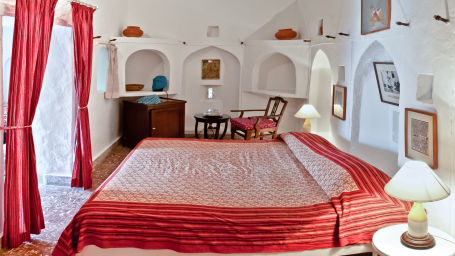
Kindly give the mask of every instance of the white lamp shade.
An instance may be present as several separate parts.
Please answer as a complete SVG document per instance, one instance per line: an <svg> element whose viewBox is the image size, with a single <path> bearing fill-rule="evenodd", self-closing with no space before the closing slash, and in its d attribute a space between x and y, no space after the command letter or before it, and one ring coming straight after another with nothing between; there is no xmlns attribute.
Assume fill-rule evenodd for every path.
<svg viewBox="0 0 455 256"><path fill-rule="evenodd" d="M408 161L393 177L386 185L385 188L386 193L398 199L414 202L428 202L442 200L450 195L450 190L426 163L419 161Z"/></svg>
<svg viewBox="0 0 455 256"><path fill-rule="evenodd" d="M294 116L298 118L312 119L313 118L320 118L320 115L317 110L313 106L309 104L304 104Z"/></svg>

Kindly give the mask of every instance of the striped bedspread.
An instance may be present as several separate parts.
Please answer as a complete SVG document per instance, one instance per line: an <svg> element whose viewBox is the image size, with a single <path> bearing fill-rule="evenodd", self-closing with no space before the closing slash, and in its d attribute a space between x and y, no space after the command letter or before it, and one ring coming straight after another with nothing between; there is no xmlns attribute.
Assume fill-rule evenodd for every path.
<svg viewBox="0 0 455 256"><path fill-rule="evenodd" d="M141 142L117 169L83 206L62 234L52 255L74 255L88 245L95 245L102 248L134 247L144 249L170 249L180 252L194 252L238 253L299 251L368 243L377 229L393 223L406 222L410 204L390 198L382 189L390 178L378 169L354 157L339 150L318 135L304 133L291 133L283 135L277 140L252 142L172 139L148 139Z"/></svg>

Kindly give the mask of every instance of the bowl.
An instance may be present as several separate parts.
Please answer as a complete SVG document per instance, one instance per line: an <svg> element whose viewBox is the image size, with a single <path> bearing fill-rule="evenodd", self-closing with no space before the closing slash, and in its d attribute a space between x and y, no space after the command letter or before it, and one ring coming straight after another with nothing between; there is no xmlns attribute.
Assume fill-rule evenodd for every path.
<svg viewBox="0 0 455 256"><path fill-rule="evenodd" d="M139 91L143 89L144 88L144 84L126 84L126 91Z"/></svg>

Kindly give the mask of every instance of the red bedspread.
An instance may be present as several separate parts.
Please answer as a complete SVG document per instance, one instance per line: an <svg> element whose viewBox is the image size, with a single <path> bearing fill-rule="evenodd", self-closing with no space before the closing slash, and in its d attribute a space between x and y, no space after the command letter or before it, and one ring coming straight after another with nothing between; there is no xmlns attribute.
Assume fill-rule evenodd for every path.
<svg viewBox="0 0 455 256"><path fill-rule="evenodd" d="M52 255L73 255L89 244L104 248L134 247L145 249L170 249L181 252L205 252L232 253L297 251L366 243L370 242L373 234L377 229L392 223L406 222L410 205L394 199L385 194L383 187L389 178L376 168L350 155L340 151L321 137L311 134L292 133L283 136L283 141L257 142L250 143L234 141L221 142L174 139L156 139L144 141L135 149L116 171L94 194L80 210L62 234ZM137 188L132 189L131 196L124 192L138 174L147 176L137 182ZM199 165L187 163L186 157L207 164L203 171ZM159 164L160 170L145 170L152 173L150 177L142 170L144 166L155 166ZM179 171L184 173L188 183L194 182L198 185L184 184L185 178L180 181ZM181 202L183 195L194 196L188 203ZM166 152L176 152L176 158L161 156ZM214 146L221 154L206 155ZM276 195L277 199L267 200L268 194ZM234 207L230 207L227 198L232 198ZM139 159L148 164L137 164ZM196 182L198 177L207 182ZM211 189L215 196L207 194ZM214 187L206 184L219 184ZM264 206L258 205L264 200Z"/></svg>

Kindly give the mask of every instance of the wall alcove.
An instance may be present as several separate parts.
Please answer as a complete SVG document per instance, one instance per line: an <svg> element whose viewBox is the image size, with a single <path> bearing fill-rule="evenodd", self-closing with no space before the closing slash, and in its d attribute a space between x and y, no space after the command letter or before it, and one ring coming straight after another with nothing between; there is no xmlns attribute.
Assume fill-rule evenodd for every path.
<svg viewBox="0 0 455 256"><path fill-rule="evenodd" d="M242 86L243 92L257 94L267 96L274 96L278 95L287 98L306 99L309 95L309 80L311 65L310 60L311 49L309 44L301 40L253 40L246 42L242 75Z"/></svg>
<svg viewBox="0 0 455 256"><path fill-rule="evenodd" d="M126 84L144 84L144 88L143 91L152 91L153 81L154 78L159 75L163 75L167 77L168 81L170 80L170 64L168 59L162 52L155 50L147 49L143 49L135 52L129 56L126 62L125 69L125 80Z"/></svg>
<svg viewBox="0 0 455 256"><path fill-rule="evenodd" d="M397 169L398 157L399 125L399 110L397 106L381 102L373 62L393 62L393 59L389 55L381 43L374 41L367 49L360 58L355 74L354 80L353 95L352 123L351 136L354 151L360 156L364 155L368 158L373 158L368 160L388 173L390 173Z"/></svg>
<svg viewBox="0 0 455 256"><path fill-rule="evenodd" d="M186 107L186 118L185 123L186 127L186 131L194 132L194 114L206 112L208 108L213 108L227 114L232 109L237 109L239 106L240 62L236 56L226 50L213 46L208 46L191 53L185 59L183 63L183 77L182 81L183 85L183 92L184 98L188 103ZM221 64L220 69L220 80L202 80L201 73L202 60L208 59L219 59ZM214 94L214 99L207 99L207 92L208 88L213 88Z"/></svg>
<svg viewBox="0 0 455 256"><path fill-rule="evenodd" d="M257 74L256 72L257 79L256 88L259 90L285 93L292 94L296 94L296 68L294 62L290 58L283 54L279 53L274 53L262 58L258 64Z"/></svg>
<svg viewBox="0 0 455 256"><path fill-rule="evenodd" d="M310 92L309 103L315 106L322 117L318 119L312 120L312 129L319 132L330 132L331 128L330 122L331 118L332 85L333 85L331 65L328 57L324 51L318 50L314 58L311 70L310 87Z"/></svg>
<svg viewBox="0 0 455 256"><path fill-rule="evenodd" d="M153 78L158 75L163 75L167 77L168 81L168 87L167 92L172 95L179 93L181 88L181 54L182 44L180 41L168 39L144 38L114 37L115 41L114 44L118 49L118 62L119 84L119 93L120 97L135 97L155 94L160 95L167 94L164 92L152 92ZM125 91L125 85L129 83L145 84L145 88L140 91Z"/></svg>

